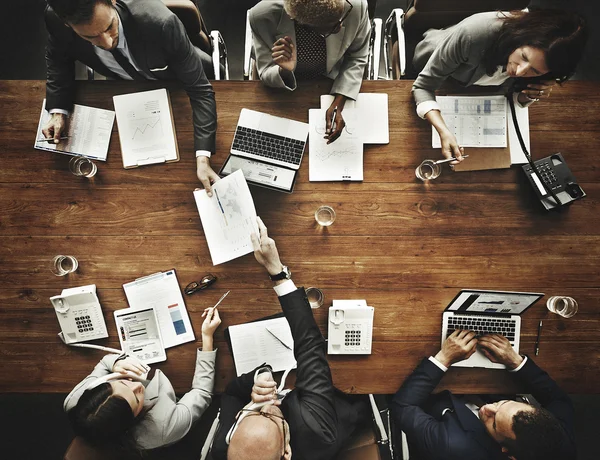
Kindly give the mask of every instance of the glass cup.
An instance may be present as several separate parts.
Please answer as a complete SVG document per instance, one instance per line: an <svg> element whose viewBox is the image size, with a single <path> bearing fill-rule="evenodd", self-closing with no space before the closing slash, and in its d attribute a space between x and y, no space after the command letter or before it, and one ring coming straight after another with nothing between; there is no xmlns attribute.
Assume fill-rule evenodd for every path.
<svg viewBox="0 0 600 460"><path fill-rule="evenodd" d="M69 171L76 176L84 177L89 178L93 177L97 172L97 166L90 159L82 157L73 157L69 163Z"/></svg>
<svg viewBox="0 0 600 460"><path fill-rule="evenodd" d="M305 290L311 308L315 309L321 307L323 303L324 297L323 292L319 289L315 287L310 287Z"/></svg>
<svg viewBox="0 0 600 460"><path fill-rule="evenodd" d="M557 314L565 318L569 318L573 316L577 313L578 309L578 304L573 298L565 296L553 296L548 299L546 304L549 311L553 313Z"/></svg>
<svg viewBox="0 0 600 460"><path fill-rule="evenodd" d="M318 224L322 226L329 226L333 224L336 218L336 214L332 207L328 206L321 206L316 210L315 214L315 218Z"/></svg>
<svg viewBox="0 0 600 460"><path fill-rule="evenodd" d="M416 177L423 181L431 180L435 179L440 176L442 169L442 165L438 164L433 160L425 160L416 168L415 173Z"/></svg>
<svg viewBox="0 0 600 460"><path fill-rule="evenodd" d="M76 271L78 267L78 263L77 259L73 256L59 255L54 257L51 270L54 275L59 276L64 276L68 274Z"/></svg>

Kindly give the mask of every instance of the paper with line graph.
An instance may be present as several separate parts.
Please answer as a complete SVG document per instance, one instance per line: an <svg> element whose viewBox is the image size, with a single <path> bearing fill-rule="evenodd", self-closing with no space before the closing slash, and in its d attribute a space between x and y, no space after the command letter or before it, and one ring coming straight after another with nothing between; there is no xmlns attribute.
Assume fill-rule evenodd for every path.
<svg viewBox="0 0 600 460"><path fill-rule="evenodd" d="M242 170L240 169L213 184L213 196L209 198L205 190L194 190L194 195L211 256L213 265L217 265L247 254L253 251L250 235L258 232L254 202Z"/></svg>
<svg viewBox="0 0 600 460"><path fill-rule="evenodd" d="M441 113L447 126L454 134L460 146L467 147L507 147L507 102L505 96L500 95L492 96L437 96L436 100L441 109ZM441 148L440 138L436 130L432 126L432 148Z"/></svg>
<svg viewBox="0 0 600 460"><path fill-rule="evenodd" d="M176 135L172 115L169 96L166 89L159 89L150 91L114 96L113 98L115 109L124 167L129 168L148 164L177 161L179 159Z"/></svg>
<svg viewBox="0 0 600 460"><path fill-rule="evenodd" d="M338 139L327 145L327 139L324 138L326 129L326 109L309 109L309 181L363 181L363 142L359 127L359 116L358 109L347 108L343 110L343 117L346 125Z"/></svg>

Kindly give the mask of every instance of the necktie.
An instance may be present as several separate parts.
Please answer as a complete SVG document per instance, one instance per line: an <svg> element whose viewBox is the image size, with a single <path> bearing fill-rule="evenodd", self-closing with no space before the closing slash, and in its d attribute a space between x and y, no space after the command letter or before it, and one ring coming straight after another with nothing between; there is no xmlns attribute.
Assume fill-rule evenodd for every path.
<svg viewBox="0 0 600 460"><path fill-rule="evenodd" d="M117 62L127 74L131 76L133 80L140 81L146 80L143 75L140 74L125 56L120 49L116 48L110 51Z"/></svg>

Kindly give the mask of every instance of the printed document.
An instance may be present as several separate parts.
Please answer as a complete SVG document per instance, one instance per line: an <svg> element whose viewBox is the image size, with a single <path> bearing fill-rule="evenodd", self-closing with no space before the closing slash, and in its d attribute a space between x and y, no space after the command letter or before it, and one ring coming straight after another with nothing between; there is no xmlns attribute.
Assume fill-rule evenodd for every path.
<svg viewBox="0 0 600 460"><path fill-rule="evenodd" d="M275 372L297 367L293 352L294 344L292 334L286 317L277 318L232 326L228 328L237 376L251 371L265 362L272 366Z"/></svg>
<svg viewBox="0 0 600 460"><path fill-rule="evenodd" d="M346 109L358 109L359 113L359 125L361 132L361 137L363 144L389 144L389 138L388 94L383 93L360 93L356 101L347 99L343 113L344 117L346 113ZM321 95L320 100L321 108L327 110L334 100L334 95Z"/></svg>
<svg viewBox="0 0 600 460"><path fill-rule="evenodd" d="M360 122L358 109L344 109L343 114L346 125L338 139L327 145L327 139L324 138L326 129L326 109L309 109L309 181L363 181L363 144L359 126Z"/></svg>
<svg viewBox="0 0 600 460"><path fill-rule="evenodd" d="M171 113L170 99L166 89L156 90L113 96L124 167L129 168L148 164L177 161L179 157L175 129Z"/></svg>
<svg viewBox="0 0 600 460"><path fill-rule="evenodd" d="M454 134L459 144L464 147L507 147L507 101L504 95L495 95L493 96L437 96L437 101L441 109L441 113L447 126ZM441 148L440 136L432 125L432 148Z"/></svg>
<svg viewBox="0 0 600 460"><path fill-rule="evenodd" d="M213 196L209 198L205 190L194 190L194 195L211 256L213 265L217 265L253 252L253 248L250 237L252 233L258 234L257 216L252 196L242 171L238 170L213 184Z"/></svg>
<svg viewBox="0 0 600 460"><path fill-rule="evenodd" d="M128 302L132 310L138 310L150 307L154 308L161 332L164 347L168 348L196 340L174 269L166 272L160 272L144 277L123 285Z"/></svg>
<svg viewBox="0 0 600 460"><path fill-rule="evenodd" d="M45 138L42 131L51 116L45 108L46 100L44 99L40 116L34 148L36 149L78 156L83 156L94 160L106 161L110 139L115 117L115 112L107 110L74 104L73 110L68 119L67 131L62 133L61 137L69 137L56 144L40 140Z"/></svg>
<svg viewBox="0 0 600 460"><path fill-rule="evenodd" d="M136 357L145 364L150 364L163 361L167 359L154 309L150 308L140 310L136 310L131 309L118 310L114 312L115 321L119 338L123 352Z"/></svg>

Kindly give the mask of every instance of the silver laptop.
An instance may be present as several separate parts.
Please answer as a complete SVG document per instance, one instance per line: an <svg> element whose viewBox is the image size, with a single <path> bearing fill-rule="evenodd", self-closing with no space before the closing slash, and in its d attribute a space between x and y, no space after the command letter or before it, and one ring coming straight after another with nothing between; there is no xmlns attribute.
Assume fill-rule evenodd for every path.
<svg viewBox="0 0 600 460"><path fill-rule="evenodd" d="M541 293L534 293L499 291L469 290L461 290L445 310L443 314L442 335L442 344L454 330L459 329L474 331L479 335L483 335L487 333L496 333L507 337L515 351L519 353L521 320L521 314L545 295ZM481 351L477 350L471 357L452 365L459 367L476 367L505 369L504 365L491 362Z"/></svg>
<svg viewBox="0 0 600 460"><path fill-rule="evenodd" d="M224 176L233 172L238 169L242 170L247 181L252 184L286 192L292 191L305 149L309 128L308 124L243 108L241 111L229 156L221 169L220 174Z"/></svg>

